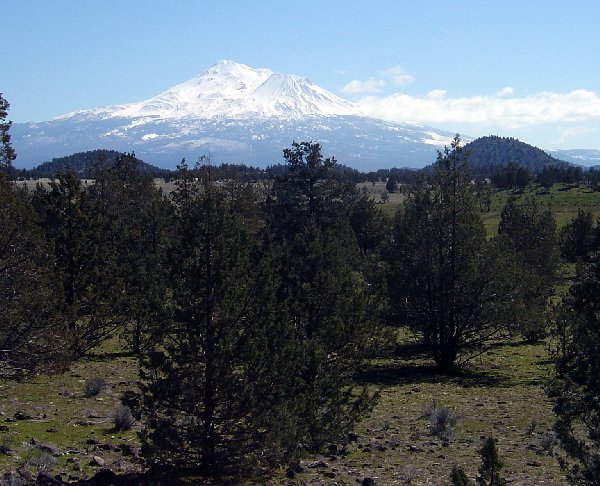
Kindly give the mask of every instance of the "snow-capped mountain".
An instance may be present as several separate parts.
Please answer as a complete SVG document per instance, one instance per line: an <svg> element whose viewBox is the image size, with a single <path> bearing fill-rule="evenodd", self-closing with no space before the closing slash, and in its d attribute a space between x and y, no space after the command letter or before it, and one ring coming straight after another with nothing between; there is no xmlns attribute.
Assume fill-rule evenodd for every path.
<svg viewBox="0 0 600 486"><path fill-rule="evenodd" d="M596 167L600 166L600 150L596 149L572 149L568 150L553 150L548 152L555 157L575 164L587 167Z"/></svg>
<svg viewBox="0 0 600 486"><path fill-rule="evenodd" d="M123 151L135 151L136 155L147 162L172 168L184 157L191 161L209 153L215 163L243 163L263 166L280 162L282 151L294 141L314 140L320 142L326 155L335 155L339 162L360 169L371 169L398 166L421 166L434 161L437 149L450 142L453 134L416 124L394 124L364 116L356 106L302 77L275 73L268 69L256 69L230 61L220 61L203 73L145 101L72 112L46 122L12 125L13 144L18 154L17 167L28 167L56 157L79 151L101 148Z"/></svg>

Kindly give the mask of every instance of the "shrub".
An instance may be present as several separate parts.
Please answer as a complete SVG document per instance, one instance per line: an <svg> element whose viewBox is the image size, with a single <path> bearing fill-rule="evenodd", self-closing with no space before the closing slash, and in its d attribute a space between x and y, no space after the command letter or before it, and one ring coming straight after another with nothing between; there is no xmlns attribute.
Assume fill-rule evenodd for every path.
<svg viewBox="0 0 600 486"><path fill-rule="evenodd" d="M556 432L551 431L544 434L539 440L539 445L541 449L549 454L553 454L554 447L558 445L558 440Z"/></svg>
<svg viewBox="0 0 600 486"><path fill-rule="evenodd" d="M118 405L111 415L113 420L114 425L116 430L121 431L125 431L131 428L135 421L133 416L129 407L124 405Z"/></svg>
<svg viewBox="0 0 600 486"><path fill-rule="evenodd" d="M430 428L431 434L436 436L444 440L450 440L454 433L454 427L460 418L447 407L439 405L437 401L435 401L429 406L424 408L421 417L430 419Z"/></svg>
<svg viewBox="0 0 600 486"><path fill-rule="evenodd" d="M104 379L97 377L87 379L84 386L85 394L88 396L95 396L108 388L108 383Z"/></svg>
<svg viewBox="0 0 600 486"><path fill-rule="evenodd" d="M451 484L454 486L470 486L472 483L468 478L464 470L461 466L455 465L454 466L451 473Z"/></svg>
<svg viewBox="0 0 600 486"><path fill-rule="evenodd" d="M36 468L38 472L48 472L51 468L57 464L57 459L51 454L47 452L41 451L37 449L32 449L27 458L25 462L28 465Z"/></svg>

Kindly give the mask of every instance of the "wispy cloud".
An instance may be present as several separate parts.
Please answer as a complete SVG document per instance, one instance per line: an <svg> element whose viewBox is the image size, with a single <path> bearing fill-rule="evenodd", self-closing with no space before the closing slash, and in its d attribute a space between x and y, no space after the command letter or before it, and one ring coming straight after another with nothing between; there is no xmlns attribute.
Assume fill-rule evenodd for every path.
<svg viewBox="0 0 600 486"><path fill-rule="evenodd" d="M560 144L562 144L573 139L575 137L593 132L594 130L588 127L582 126L574 126L572 127L561 128L559 131L559 137L557 141Z"/></svg>
<svg viewBox="0 0 600 486"><path fill-rule="evenodd" d="M405 72L401 66L397 66L385 70L380 73L382 77L389 79L394 85L400 86L408 84L414 81L415 77Z"/></svg>
<svg viewBox="0 0 600 486"><path fill-rule="evenodd" d="M414 81L414 77L406 72L399 66L395 66L384 70L371 77L366 80L353 80L343 87L341 91L346 94L380 93L389 83L398 86L405 85Z"/></svg>
<svg viewBox="0 0 600 486"><path fill-rule="evenodd" d="M511 87L505 87L497 93L497 96L501 97L504 96L510 96L514 94L514 89Z"/></svg>
<svg viewBox="0 0 600 486"><path fill-rule="evenodd" d="M342 88L342 92L348 94L352 94L373 93L380 92L386 84L383 80L372 78L365 81L354 80L349 83Z"/></svg>
<svg viewBox="0 0 600 486"><path fill-rule="evenodd" d="M571 123L600 118L600 98L596 92L581 89L568 92L542 92L522 97L515 97L512 88L506 88L492 95L478 95L467 97L449 98L445 90L434 90L423 96L414 96L398 93L387 96L365 96L356 101L365 114L393 122L410 121L433 124L438 123L455 123L503 126L511 128L548 123L565 122Z"/></svg>

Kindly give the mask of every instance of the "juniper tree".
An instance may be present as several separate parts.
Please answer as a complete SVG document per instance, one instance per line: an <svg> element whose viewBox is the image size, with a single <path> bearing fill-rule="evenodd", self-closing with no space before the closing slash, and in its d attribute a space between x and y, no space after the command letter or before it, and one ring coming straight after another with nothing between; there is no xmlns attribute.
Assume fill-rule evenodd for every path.
<svg viewBox="0 0 600 486"><path fill-rule="evenodd" d="M12 165L12 161L16 158L16 154L10 142L10 135L9 130L12 123L11 121L6 121L6 119L10 105L7 100L4 98L0 92L0 170L6 171L10 169Z"/></svg>
<svg viewBox="0 0 600 486"><path fill-rule="evenodd" d="M502 486L506 484L505 480L501 478L500 472L504 465L503 464L499 457L497 446L497 441L492 437L487 437L479 452L481 457L482 462L479 471L478 484L485 486Z"/></svg>
<svg viewBox="0 0 600 486"><path fill-rule="evenodd" d="M561 464L567 472L570 482L579 485L596 485L600 483L600 383L598 379L600 371L600 357L598 350L600 343L600 261L597 254L590 268L578 277L563 300L556 319L560 331L555 336L557 342L556 365L556 376L549 390L555 402L554 408L557 419L554 427L568 460L562 459Z"/></svg>
<svg viewBox="0 0 600 486"><path fill-rule="evenodd" d="M119 289L119 293L111 293L113 301L114 319L121 322L123 334L134 353L139 353L153 338L152 328L159 319L160 305L164 296L166 275L165 262L165 252L169 237L168 231L172 208L169 202L155 186L151 175L140 173L139 162L133 154L120 154L112 165L100 167L97 171L95 184L90 190L95 223L100 237L96 243L104 247L107 261L111 261L112 285Z"/></svg>
<svg viewBox="0 0 600 486"><path fill-rule="evenodd" d="M141 372L145 422L146 426L142 436L144 453L150 466L169 466L186 469L197 469L212 475L269 459L277 459L287 453L280 439L286 436L290 415L284 407L293 378L288 371L290 364L297 361L295 350L287 344L290 331L284 310L274 305L273 277L269 265L256 250L256 225L238 211L227 191L215 185L207 173L196 183L183 164L180 173L180 186L174 195L176 207L172 245L170 249L170 272L159 341L144 352Z"/></svg>
<svg viewBox="0 0 600 486"><path fill-rule="evenodd" d="M548 319L548 299L553 295L556 269L559 261L556 227L556 223L550 211L541 211L535 201L529 198L519 205L515 198L511 196L503 209L498 229L498 240L504 247L508 257L516 258L519 270L515 278L521 282L521 290L514 303L512 315L513 327L532 343L544 336Z"/></svg>
<svg viewBox="0 0 600 486"><path fill-rule="evenodd" d="M62 351L65 341L64 336L59 336L59 324L53 311L55 296L51 274L53 258L36 223L34 212L29 205L27 195L19 193L2 173L0 173L0 253L0 377L5 378L19 377L55 360L64 358Z"/></svg>
<svg viewBox="0 0 600 486"><path fill-rule="evenodd" d="M394 224L393 237L388 254L388 283L391 311L390 320L397 325L408 325L422 334L424 342L439 368L444 371L452 370L460 352L480 353L486 344L504 334L504 315L514 298L517 289L513 288L509 271L513 266L510 259L505 258L496 242L487 240L466 158L457 135L450 147L440 154L431 176L415 185L404 206L399 210Z"/></svg>
<svg viewBox="0 0 600 486"><path fill-rule="evenodd" d="M355 386L351 379L364 359L371 351L379 331L370 318L371 296L364 276L359 270L358 257L360 253L349 219L348 202L356 198L353 188L327 177L329 170L335 166L335 160L322 158L320 144L304 142L284 151L287 172L275 180L267 205L267 244L275 256L274 265L280 281L276 296L279 305L284 306L289 320L294 330L294 346L301 352L301 359L294 363L296 379L287 395L296 399L291 401L296 422L288 431L290 443L300 448L317 450L327 443L343 439L370 402L367 390Z"/></svg>
<svg viewBox="0 0 600 486"><path fill-rule="evenodd" d="M40 225L52 249L55 268L56 285L60 293L56 312L61 315L72 344L72 351L75 356L82 355L110 336L120 327L122 322L117 303L121 296L122 285L116 267L114 241L107 225L107 215L91 197L88 191L73 173L59 173L56 180L50 183L50 191L39 188L34 195L34 203L40 218ZM96 194L102 188L96 187Z"/></svg>
<svg viewBox="0 0 600 486"><path fill-rule="evenodd" d="M559 235L561 254L568 262L585 261L597 245L598 236L595 236L593 217L590 211L585 211L578 209L577 217L575 217L561 229Z"/></svg>

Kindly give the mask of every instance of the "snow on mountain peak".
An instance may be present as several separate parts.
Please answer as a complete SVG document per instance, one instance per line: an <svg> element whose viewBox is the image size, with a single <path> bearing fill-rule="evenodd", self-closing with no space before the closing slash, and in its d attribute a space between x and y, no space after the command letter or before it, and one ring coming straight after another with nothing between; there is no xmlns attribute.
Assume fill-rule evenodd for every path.
<svg viewBox="0 0 600 486"><path fill-rule="evenodd" d="M299 119L309 116L328 116L358 114L358 109L352 104L302 77L275 73L268 69L255 69L246 65L227 60L221 60L202 73L147 100L135 103L81 111L64 115L58 119L65 119L74 117L111 118L132 118L169 119L189 117L206 119L219 118L246 118L257 117L266 118Z"/></svg>

